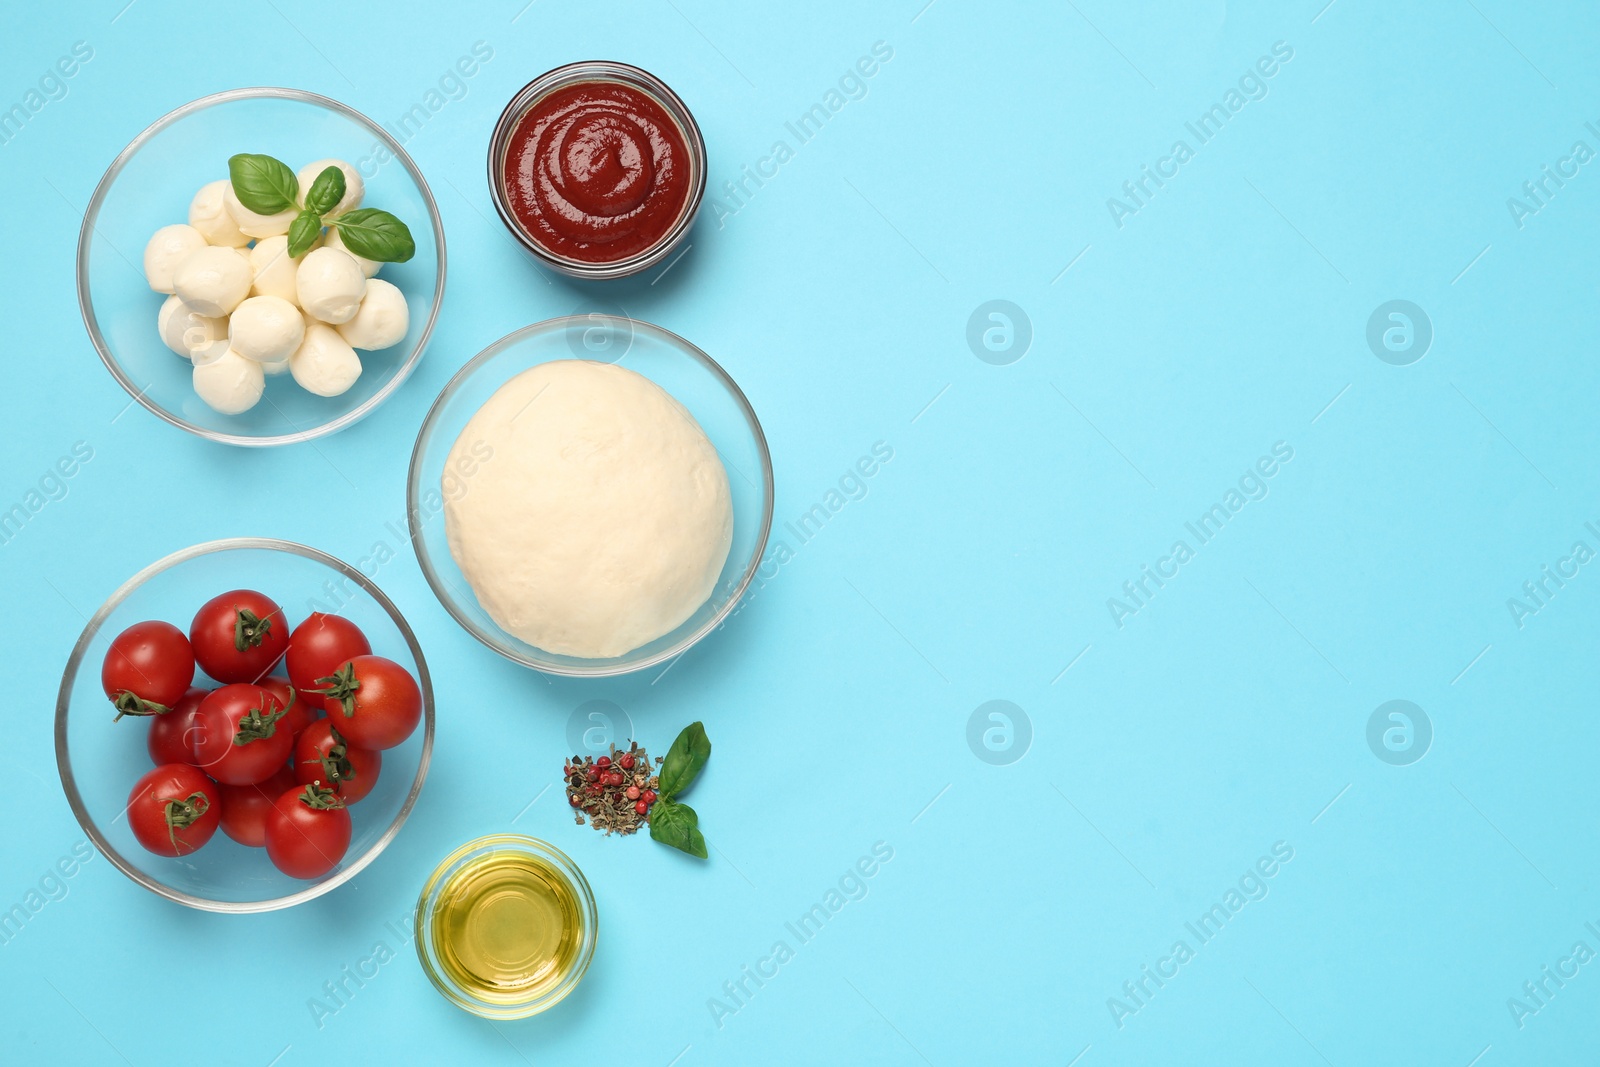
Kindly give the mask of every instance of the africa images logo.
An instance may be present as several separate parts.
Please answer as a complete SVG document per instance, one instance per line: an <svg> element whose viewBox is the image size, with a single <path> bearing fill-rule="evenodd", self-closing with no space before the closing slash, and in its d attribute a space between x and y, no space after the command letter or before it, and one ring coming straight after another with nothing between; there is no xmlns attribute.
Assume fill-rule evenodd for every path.
<svg viewBox="0 0 1600 1067"><path fill-rule="evenodd" d="M1373 711L1367 722L1366 737L1369 748L1378 759L1392 766L1406 766L1421 760L1431 746L1433 731L1431 721L1423 709L1411 701L1398 699L1385 702Z"/></svg>

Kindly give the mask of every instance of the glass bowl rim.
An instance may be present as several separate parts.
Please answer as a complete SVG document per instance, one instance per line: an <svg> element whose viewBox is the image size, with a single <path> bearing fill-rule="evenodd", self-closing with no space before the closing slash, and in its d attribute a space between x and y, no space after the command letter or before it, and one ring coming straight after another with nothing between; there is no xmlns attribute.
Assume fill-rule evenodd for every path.
<svg viewBox="0 0 1600 1067"><path fill-rule="evenodd" d="M197 98L162 115L133 138L114 159L97 184L83 215L76 252L75 278L80 313L92 343L102 363L133 400L165 422L206 439L241 447L268 447L316 439L343 429L369 414L402 385L418 365L432 335L443 300L447 271L445 236L437 202L419 168L403 148L382 126L348 105L327 96L293 88L262 86L232 89ZM366 128L402 164L419 189L429 217L437 252L434 295L429 313L415 347L390 380L362 404L336 418L310 428L271 436L232 434L199 426L156 404L145 395L148 387L136 386L111 351L94 312L88 273L88 250L104 200L126 166L151 138L183 118L221 104L248 99L282 99L312 104L349 119Z"/></svg>
<svg viewBox="0 0 1600 1067"><path fill-rule="evenodd" d="M708 179L709 159L704 135L687 104L663 79L640 67L614 60L583 60L557 66L537 76L514 93L496 121L491 134L487 157L488 183L492 201L501 220L516 241L544 265L572 277L590 280L608 280L636 275L664 260L687 236L701 208ZM677 220L659 240L631 257L607 262L587 262L562 255L542 245L527 231L510 208L502 171L511 135L526 113L546 95L568 86L605 80L643 91L660 105L684 135L694 173L690 193Z"/></svg>
<svg viewBox="0 0 1600 1067"><path fill-rule="evenodd" d="M598 943L598 907L592 888L576 862L557 846L543 839L524 834L501 832L481 836L463 843L437 864L419 894L413 918L413 938L420 965L435 989L450 1002L466 1011L484 1018L503 1020L526 1018L554 1007L578 986L592 962ZM551 863L572 885L585 921L586 934L579 944L579 956L572 971L558 987L543 996L524 1003L504 1006L490 1005L467 996L435 971L428 954L436 949L430 924L426 922L449 873L471 855L488 849L514 851L535 855Z"/></svg>
<svg viewBox="0 0 1600 1067"><path fill-rule="evenodd" d="M398 833L417 801L429 768L435 727L435 709L431 678L421 648L411 628L393 602L359 570L316 548L276 538L238 537L204 542L179 550L149 564L121 584L91 617L75 644L64 672L56 706L54 729L57 768L70 808L93 845L131 880L162 897L199 910L226 913L257 913L282 909L316 898L347 882L377 858ZM183 892L151 877L124 858L103 835L79 793L71 767L67 730L73 687L91 641L110 614L149 579L176 566L202 556L240 549L262 549L292 554L324 564L352 580L379 604L396 626L415 660L423 703L424 735L418 768L400 810L378 839L346 869L325 881L290 894L259 901L220 901Z"/></svg>
<svg viewBox="0 0 1600 1067"><path fill-rule="evenodd" d="M775 482L769 447L758 417L738 384L711 356L674 332L644 320L596 312L551 318L520 328L496 340L461 367L445 385L427 413L419 429L407 475L408 531L422 571L437 599L457 623L482 644L513 662L550 674L572 677L614 677L644 669L687 652L726 619L743 597L761 565L771 531L775 507ZM435 568L423 539L419 486L424 442L448 402L481 365L525 339L579 323L591 326L599 322L628 325L634 332L652 335L703 366L726 389L743 416L760 453L762 485L765 501L757 543L736 589L720 610L693 632L671 646L635 663L598 662L592 667L536 662L496 642L460 611Z"/></svg>

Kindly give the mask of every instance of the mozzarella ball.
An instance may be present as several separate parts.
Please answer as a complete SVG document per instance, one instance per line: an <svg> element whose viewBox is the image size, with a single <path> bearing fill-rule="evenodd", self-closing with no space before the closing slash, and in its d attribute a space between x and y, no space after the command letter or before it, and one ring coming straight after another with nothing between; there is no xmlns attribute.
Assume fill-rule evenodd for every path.
<svg viewBox="0 0 1600 1067"><path fill-rule="evenodd" d="M365 276L370 278L376 275L382 267L382 262L366 259L356 255L348 250L337 228L330 228L325 235L325 243L326 247L344 251L355 259Z"/></svg>
<svg viewBox="0 0 1600 1067"><path fill-rule="evenodd" d="M250 237L242 232L225 205L225 189L231 184L226 180L219 180L207 184L198 191L191 202L188 215L189 225L195 228L211 246L243 247L249 243Z"/></svg>
<svg viewBox="0 0 1600 1067"><path fill-rule="evenodd" d="M343 173L345 180L345 193L333 209L324 213L324 218L331 218L360 206L364 192L364 183L357 169L349 163L339 159L323 159L307 165L297 173L300 203L305 204L307 195L317 177L330 166L337 166Z"/></svg>
<svg viewBox="0 0 1600 1067"><path fill-rule="evenodd" d="M196 365L193 372L193 384L196 392L204 402L215 410L224 414L239 414L252 408L260 399L264 390L264 376L261 364L247 358L230 349L219 358L207 363Z"/></svg>
<svg viewBox="0 0 1600 1067"><path fill-rule="evenodd" d="M362 369L359 357L351 346L330 326L319 322L307 328L303 342L290 359L290 370L296 382L309 391L320 396L337 396L347 391L360 376Z"/></svg>
<svg viewBox="0 0 1600 1067"><path fill-rule="evenodd" d="M283 360L272 362L267 362L260 364L265 376L278 376L288 373L290 369L290 362L287 358Z"/></svg>
<svg viewBox="0 0 1600 1067"><path fill-rule="evenodd" d="M168 294L174 293L174 274L180 263L193 253L206 247L206 240L198 230L186 224L175 224L158 229L147 244L143 261L144 271L151 289Z"/></svg>
<svg viewBox="0 0 1600 1067"><path fill-rule="evenodd" d="M409 311L405 297L397 287L385 280L374 278L368 280L360 307L353 318L337 326L338 333L353 347L368 350L380 350L396 344L406 336L409 326Z"/></svg>
<svg viewBox="0 0 1600 1067"><path fill-rule="evenodd" d="M299 309L287 300L271 295L250 297L241 302L233 312L229 321L231 346L238 354L262 363L279 362L288 359L303 341L305 326Z"/></svg>
<svg viewBox="0 0 1600 1067"><path fill-rule="evenodd" d="M207 317L218 317L230 314L248 293L251 282L251 270L247 256L240 256L237 249L226 247L205 247L191 253L177 267L173 276L173 291L194 310Z"/></svg>
<svg viewBox="0 0 1600 1067"><path fill-rule="evenodd" d="M280 235L259 240L250 251L250 257L254 279L251 294L275 296L293 303L298 303L296 273L300 260L291 258L287 252L288 240L286 236ZM319 238L313 244L313 248L320 247L323 239Z"/></svg>
<svg viewBox="0 0 1600 1067"><path fill-rule="evenodd" d="M230 181L224 190L224 200L226 208L242 233L252 238L262 238L286 234L292 222L299 212L299 206L293 206L271 215L261 215L244 206L239 200Z"/></svg>
<svg viewBox="0 0 1600 1067"><path fill-rule="evenodd" d="M174 294L164 302L158 314L158 330L163 341L171 350L187 360L191 359L197 350L210 353L213 346L220 345L224 351L228 344L229 324L227 318L214 318L201 315L190 308Z"/></svg>
<svg viewBox="0 0 1600 1067"><path fill-rule="evenodd" d="M343 251L325 248L311 250L302 259L297 269L296 280L299 305L320 321L331 324L345 323L356 315L365 291L366 279L353 256Z"/></svg>

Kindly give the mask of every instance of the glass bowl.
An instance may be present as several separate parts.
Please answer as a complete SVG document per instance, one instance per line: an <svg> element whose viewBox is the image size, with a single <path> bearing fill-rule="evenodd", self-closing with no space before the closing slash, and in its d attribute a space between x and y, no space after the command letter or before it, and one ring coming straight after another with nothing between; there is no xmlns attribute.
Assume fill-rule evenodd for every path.
<svg viewBox="0 0 1600 1067"><path fill-rule="evenodd" d="M360 571L320 551L291 542L261 538L239 538L194 545L151 564L123 584L92 617L73 649L59 691L55 722L56 761L66 796L76 817L97 849L134 882L168 899L202 910L240 913L276 910L307 901L336 888L372 862L396 835L415 804L429 766L435 719L430 676L415 636L393 603ZM375 653L394 660L413 672L423 696L424 724L400 745L384 751L380 777L372 792L351 807L354 835L341 863L321 878L308 881L285 876L270 863L264 850L240 845L219 829L207 844L192 854L173 859L149 853L135 840L125 817L126 800L137 778L151 768L143 719L127 718L114 722L114 709L100 686L100 664L112 638L133 622L163 619L186 631L195 611L217 593L240 587L258 589L279 602L291 623L299 623L311 609L338 614L361 626ZM206 684L197 671L196 685Z"/></svg>
<svg viewBox="0 0 1600 1067"><path fill-rule="evenodd" d="M636 274L664 260L678 246L691 227L702 203L708 169L706 143L699 127L684 101L663 81L641 68L614 61L586 61L568 64L546 72L520 89L507 104L492 131L487 160L489 186L494 207L513 238L545 265L571 276L592 280L619 278ZM505 164L512 134L531 108L552 92L586 82L614 82L641 92L656 102L676 124L688 150L689 194L674 224L656 242L632 256L604 262L585 261L561 255L534 238L511 209L505 182Z"/></svg>
<svg viewBox="0 0 1600 1067"><path fill-rule="evenodd" d="M412 456L407 489L411 539L426 579L448 612L474 637L510 660L550 673L574 676L611 676L642 669L679 655L714 629L731 612L758 570L771 527L774 502L773 469L761 425L740 388L714 360L678 335L643 321L598 312L548 320L514 331L475 356L447 384L425 418ZM555 359L589 358L617 364L641 374L663 388L689 411L720 455L727 472L733 511L733 533L729 554L709 600L674 631L620 656L590 660L544 651L503 630L480 605L449 550L444 521L444 461L468 421L495 391L517 374Z"/></svg>
<svg viewBox="0 0 1600 1067"><path fill-rule="evenodd" d="M166 422L209 439L243 447L293 443L329 434L362 419L398 388L419 362L435 323L445 285L446 263L443 226L427 182L401 146L383 127L343 104L320 95L287 88L241 88L201 98L168 113L137 136L111 163L89 201L80 233L77 256L77 293L85 327L106 368L139 404ZM202 185L228 176L227 158L238 152L266 153L296 168L325 157L343 158L358 168L366 186L363 205L383 208L407 223L417 251L409 262L385 264L378 276L400 287L411 309L408 337L388 350L362 353L363 373L351 389L338 397L319 397L299 387L288 374L268 378L262 401L245 413L229 416L210 409L194 392L190 364L167 348L157 333L157 315L165 296L150 289L142 271L142 254L151 235L162 225L185 222L190 200Z"/></svg>
<svg viewBox="0 0 1600 1067"><path fill-rule="evenodd" d="M515 834L495 834L475 839L458 848L439 864L420 893L415 914L415 943L422 968L439 993L462 1009L485 1018L503 1020L523 1018L542 1012L564 999L584 977L597 947L598 917L593 891L575 863L562 851L542 840ZM453 879L469 867L495 866L498 862L522 863L538 869L545 877L559 880L572 897L577 915L576 944L570 947L571 959L564 974L550 986L525 993L512 989L501 992L478 992L453 978L443 958L450 950L439 942L436 921L453 900L465 895ZM476 932L470 919L462 927L463 940L473 935L505 946L504 926L508 923L525 924L536 917L528 913L536 907L515 887L502 884L478 902ZM502 959L495 962L516 964Z"/></svg>

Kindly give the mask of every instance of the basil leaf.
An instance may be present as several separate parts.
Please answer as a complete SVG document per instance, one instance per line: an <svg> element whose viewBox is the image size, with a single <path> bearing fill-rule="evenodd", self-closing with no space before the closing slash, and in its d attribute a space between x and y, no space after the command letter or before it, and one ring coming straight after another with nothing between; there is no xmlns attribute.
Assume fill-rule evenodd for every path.
<svg viewBox="0 0 1600 1067"><path fill-rule="evenodd" d="M346 191L346 180L341 168L330 165L319 174L310 187L305 198L305 209L320 216L329 213L343 198Z"/></svg>
<svg viewBox="0 0 1600 1067"><path fill-rule="evenodd" d="M705 764L711 752L711 745L701 722L696 721L681 731L669 750L660 771L658 792L660 796L670 800L689 786Z"/></svg>
<svg viewBox="0 0 1600 1067"><path fill-rule="evenodd" d="M322 229L322 221L318 214L310 210L304 210L294 219L289 228L287 250L291 259L298 258L306 253L320 236Z"/></svg>
<svg viewBox="0 0 1600 1067"><path fill-rule="evenodd" d="M690 807L661 798L651 807L650 820L651 837L661 843L702 859L708 858L707 847L703 836L699 830L697 813Z"/></svg>
<svg viewBox="0 0 1600 1067"><path fill-rule="evenodd" d="M229 158L230 181L236 196L242 205L258 214L271 215L295 206L298 198L298 181L293 171L280 161L270 156L257 154L237 154Z"/></svg>
<svg viewBox="0 0 1600 1067"><path fill-rule="evenodd" d="M415 244L407 225L388 212L371 208L361 208L346 213L329 222L338 229L341 239L347 250L356 256L379 262L405 262L415 254Z"/></svg>

